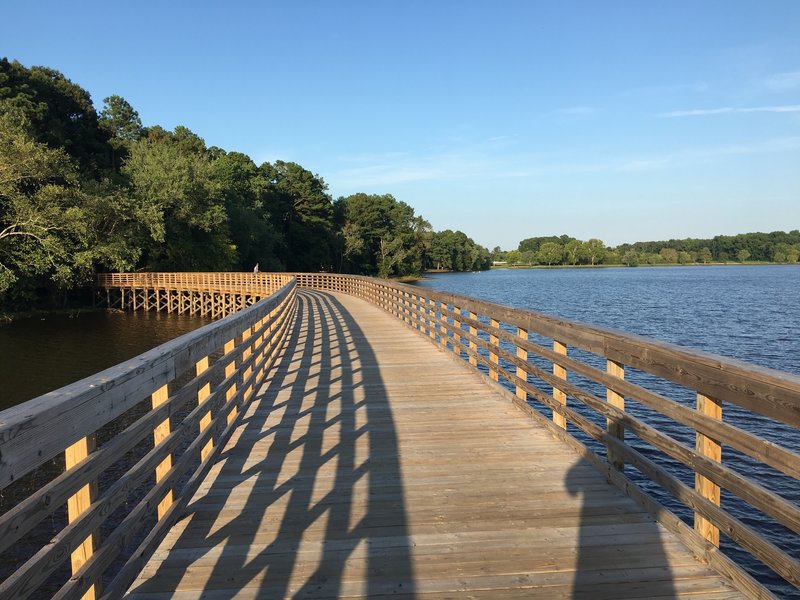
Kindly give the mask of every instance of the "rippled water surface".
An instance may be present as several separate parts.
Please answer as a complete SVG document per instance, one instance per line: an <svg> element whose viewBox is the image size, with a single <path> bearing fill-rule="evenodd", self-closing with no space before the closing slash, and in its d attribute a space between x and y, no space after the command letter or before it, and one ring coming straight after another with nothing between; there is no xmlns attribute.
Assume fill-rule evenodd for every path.
<svg viewBox="0 0 800 600"><path fill-rule="evenodd" d="M750 266L500 270L476 273L434 275L418 285L484 299L594 324L611 327L741 359L773 368L800 374L800 265Z"/></svg>
<svg viewBox="0 0 800 600"><path fill-rule="evenodd" d="M614 328L800 375L800 265L756 266L501 270L477 273L436 274L418 285L602 326ZM797 504L800 499L800 483L725 447L722 462ZM800 537L783 527L764 518L723 490L722 505L794 558L800 556ZM727 404L723 408L724 420L800 453L800 431L779 425ZM788 585L728 541L723 539L722 548L782 598L800 598L800 591ZM689 447L694 447L694 432L632 401L625 409ZM694 405L694 392L628 368L625 378L690 407ZM695 483L692 472L631 435L628 443L692 487ZM628 467L626 473L691 525L692 515L683 505ZM570 379L601 397L605 390L572 375ZM602 426L605 420L577 406L578 411ZM571 427L570 431L581 439L581 432ZM578 356L592 364L592 357ZM596 443L582 436L590 446ZM604 361L598 361L596 366L603 368Z"/></svg>
<svg viewBox="0 0 800 600"><path fill-rule="evenodd" d="M145 312L101 312L82 312L76 315L57 314L18 320L0 327L0 400L0 410L66 385L130 358L209 322L204 318Z"/></svg>

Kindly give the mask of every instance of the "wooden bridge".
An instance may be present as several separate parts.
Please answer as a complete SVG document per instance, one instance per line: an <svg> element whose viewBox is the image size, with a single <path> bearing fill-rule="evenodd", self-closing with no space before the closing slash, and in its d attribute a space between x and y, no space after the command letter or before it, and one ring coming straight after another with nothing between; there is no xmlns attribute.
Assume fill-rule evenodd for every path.
<svg viewBox="0 0 800 600"><path fill-rule="evenodd" d="M104 372L0 413L0 569L0 597L261 598L406 597L433 598L768 598L798 586L800 378L634 336L462 297L363 277L323 274L117 274L99 278L110 304L127 308L204 313L224 318ZM777 445L771 436L778 428L787 444Z"/></svg>

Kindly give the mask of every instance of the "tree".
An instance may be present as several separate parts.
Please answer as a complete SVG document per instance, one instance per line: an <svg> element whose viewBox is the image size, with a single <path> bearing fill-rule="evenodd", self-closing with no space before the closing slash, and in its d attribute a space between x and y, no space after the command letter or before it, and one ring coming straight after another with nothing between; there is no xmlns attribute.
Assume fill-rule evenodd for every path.
<svg viewBox="0 0 800 600"><path fill-rule="evenodd" d="M230 238L237 255L237 269L250 271L257 262L265 270L282 270L284 265L280 256L281 238L274 226L274 218L264 201L264 190L270 185L248 155L236 152L227 153L220 149L209 150L208 154L212 159L212 177L213 183L224 204L230 233Z"/></svg>
<svg viewBox="0 0 800 600"><path fill-rule="evenodd" d="M562 262L564 255L564 249L560 244L553 242L546 242L541 245L537 254L537 260L542 264L550 265L559 264Z"/></svg>
<svg viewBox="0 0 800 600"><path fill-rule="evenodd" d="M742 249L738 251L737 256L738 260L742 263L746 262L750 257L750 252L746 249Z"/></svg>
<svg viewBox="0 0 800 600"><path fill-rule="evenodd" d="M698 262L702 262L706 264L712 262L712 255L711 250L707 247L702 247L698 253Z"/></svg>
<svg viewBox="0 0 800 600"><path fill-rule="evenodd" d="M81 183L74 163L63 151L35 141L19 115L0 114L0 293L7 292L14 283L17 297L26 294L31 288L45 284L60 293L73 286L85 284L99 264L123 269L132 266L138 258L137 250L129 244L128 226L129 204L125 195L96 183Z"/></svg>
<svg viewBox="0 0 800 600"><path fill-rule="evenodd" d="M585 244L585 251L589 261L592 266L601 262L604 258L606 254L606 246L600 239L590 239Z"/></svg>
<svg viewBox="0 0 800 600"><path fill-rule="evenodd" d="M418 274L429 264L436 266L443 260L436 236L431 231L430 223L421 217L414 214L414 210L407 204L397 200L390 194L377 195L360 193L337 199L336 207L344 216L345 223L342 229L344 240L344 254L347 261L345 266L348 271L367 274L378 274L382 276Z"/></svg>
<svg viewBox="0 0 800 600"><path fill-rule="evenodd" d="M668 247L660 249L660 254L664 261L664 262L673 264L678 262L678 251L673 248Z"/></svg>
<svg viewBox="0 0 800 600"><path fill-rule="evenodd" d="M640 265L639 253L631 249L624 254L622 258L622 263L627 266L632 267L636 267Z"/></svg>
<svg viewBox="0 0 800 600"><path fill-rule="evenodd" d="M584 261L587 257L584 243L578 240L571 240L564 246L564 252L570 265L576 265L580 262Z"/></svg>
<svg viewBox="0 0 800 600"><path fill-rule="evenodd" d="M45 144L52 149L61 149L76 162L79 170L86 177L99 178L110 165L111 153L108 143L109 135L99 125L97 115L88 92L54 69L38 66L26 68L17 61L10 62L4 58L0 60L0 112L13 113L25 119L28 133L34 141Z"/></svg>
<svg viewBox="0 0 800 600"><path fill-rule="evenodd" d="M236 254L229 237L228 222L224 204L215 181L212 163L205 154L203 141L185 128L176 128L174 135L159 128L149 131L147 137L134 142L122 171L129 178L133 197L136 201L136 217L142 228L138 242L143 249L143 257L147 268L155 270L227 270L236 263Z"/></svg>
<svg viewBox="0 0 800 600"><path fill-rule="evenodd" d="M263 193L264 202L272 216L274 228L282 235L282 261L290 271L310 271L327 270L332 266L334 238L334 212L332 200L327 191L327 185L321 177L312 173L296 163L278 160L274 164L264 163L259 169L268 184Z"/></svg>
<svg viewBox="0 0 800 600"><path fill-rule="evenodd" d="M113 95L104 99L104 107L100 114L98 123L101 128L107 132L110 137L109 144L113 150L112 157L112 166L117 167L127 156L131 144L140 138L143 134L143 128L139 115L125 99L117 95Z"/></svg>

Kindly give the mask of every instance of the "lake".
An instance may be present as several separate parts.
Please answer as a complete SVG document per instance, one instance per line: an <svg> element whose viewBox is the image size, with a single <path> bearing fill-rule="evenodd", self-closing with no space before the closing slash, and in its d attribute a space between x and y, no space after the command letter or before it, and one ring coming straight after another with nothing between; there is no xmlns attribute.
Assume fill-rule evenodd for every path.
<svg viewBox="0 0 800 600"><path fill-rule="evenodd" d="M3 383L0 393L0 410L56 389L126 360L209 322L206 318L150 312L129 313L117 311L77 311L72 314L52 314L20 319L0 326L0 379Z"/></svg>
<svg viewBox="0 0 800 600"><path fill-rule="evenodd" d="M800 265L767 266L645 267L495 270L475 273L437 274L419 282L419 286L470 296L592 324L610 327L744 360L768 367L800 374Z"/></svg>

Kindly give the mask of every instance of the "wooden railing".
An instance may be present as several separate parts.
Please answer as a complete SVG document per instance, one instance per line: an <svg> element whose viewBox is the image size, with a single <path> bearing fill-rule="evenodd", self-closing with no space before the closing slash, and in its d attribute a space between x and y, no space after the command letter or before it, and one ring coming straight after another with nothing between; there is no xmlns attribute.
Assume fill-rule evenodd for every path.
<svg viewBox="0 0 800 600"><path fill-rule="evenodd" d="M288 275L216 274L136 274L107 276L109 284L140 283L144 277L153 282L213 285L221 292L233 286L258 285L260 294L281 282L280 289L254 305L93 376L0 413L0 490L9 509L0 516L0 554L14 548L14 558L1 555L6 568L11 560L20 562L0 585L0 598L51 597L57 598L120 597L186 505L233 430L238 416L252 399L274 361L295 312L295 280ZM42 536L32 535L44 527L56 529L49 543L35 545L26 557L18 557Z"/></svg>
<svg viewBox="0 0 800 600"><path fill-rule="evenodd" d="M767 591L736 564L745 552L794 586L800 585L800 566L796 554L800 524L800 377L632 335L460 296L363 277L327 274L188 274L110 274L100 285L143 287L209 286L221 293L251 285L261 295L281 284L281 289L261 302L102 373L0 413L0 489L7 498L22 484L21 501L0 516L0 553L5 551L43 523L66 521L49 544L42 545L0 585L0 598L29 597L71 559L72 575L51 593L59 599L92 595L119 596L179 515L231 432L238 412L253 396L285 335L294 309L295 286L351 294L375 304L477 370L521 408L593 464L706 561L752 597L770 597ZM751 522L770 524L761 529L743 521L742 514ZM719 551L720 531L727 540Z"/></svg>
<svg viewBox="0 0 800 600"><path fill-rule="evenodd" d="M223 318L253 304L277 290L287 282L288 276L282 273L115 273L98 275L96 282L99 287L105 290L105 303L110 308L118 308L130 310L163 311L170 313L206 316L213 318Z"/></svg>
<svg viewBox="0 0 800 600"><path fill-rule="evenodd" d="M769 593L727 556L739 559L746 552L794 586L800 585L800 563L797 559L800 527L800 377L612 330L582 324L457 295L363 277L326 274L296 274L299 287L335 291L359 296L382 308L499 383L510 398L596 466L610 480L643 505L659 521L676 534L701 558L729 577L752 597L766 597ZM725 553L718 550L721 532L730 540ZM757 529L743 521L742 517L769 526Z"/></svg>

